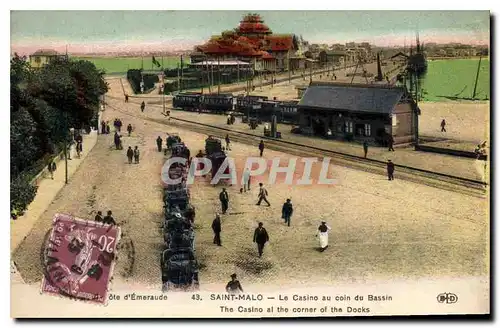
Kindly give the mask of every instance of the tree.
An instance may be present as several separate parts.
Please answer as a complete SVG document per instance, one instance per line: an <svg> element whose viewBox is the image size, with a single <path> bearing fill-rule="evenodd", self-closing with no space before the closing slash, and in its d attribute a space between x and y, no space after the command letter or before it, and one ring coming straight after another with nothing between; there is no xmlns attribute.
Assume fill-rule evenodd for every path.
<svg viewBox="0 0 500 328"><path fill-rule="evenodd" d="M35 75L30 86L30 93L46 101L48 105L55 108L64 113L67 120L68 127L81 128L90 124L92 120L99 108L100 96L107 92L108 88L107 84L104 80L104 72L97 70L94 64L84 60L76 61L69 61L65 59L58 59L43 67L39 73Z"/></svg>
<svg viewBox="0 0 500 328"><path fill-rule="evenodd" d="M81 128L90 124L98 112L100 96L109 90L104 78L104 72L97 70L93 64L87 61L70 61L66 59L58 59L39 70L33 71L24 57L20 57L16 54L11 60L11 124L10 128L11 164L11 210L16 209L21 215L36 195L37 187L31 184L33 170L39 170L45 156L53 154L55 146L69 137L69 127Z"/></svg>

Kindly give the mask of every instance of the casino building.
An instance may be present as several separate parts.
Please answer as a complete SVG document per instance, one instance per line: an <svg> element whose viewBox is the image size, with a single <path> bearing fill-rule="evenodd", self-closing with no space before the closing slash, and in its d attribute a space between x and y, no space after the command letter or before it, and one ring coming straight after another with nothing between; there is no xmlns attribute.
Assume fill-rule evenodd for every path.
<svg viewBox="0 0 500 328"><path fill-rule="evenodd" d="M255 72L270 72L285 71L292 67L301 67L299 62L306 59L296 55L299 48L299 42L297 37L293 34L285 34L279 35L272 32L259 15L255 14L249 14L244 16L238 27L233 30L227 31L218 36L214 36L204 44L196 47L196 51L192 56L192 62L206 60L222 62L229 61L243 61L249 63Z"/></svg>

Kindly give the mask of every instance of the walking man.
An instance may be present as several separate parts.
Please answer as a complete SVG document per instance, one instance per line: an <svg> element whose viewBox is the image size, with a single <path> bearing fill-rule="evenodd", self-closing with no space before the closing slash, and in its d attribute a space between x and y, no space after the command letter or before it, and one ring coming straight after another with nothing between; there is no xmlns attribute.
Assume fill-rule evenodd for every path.
<svg viewBox="0 0 500 328"><path fill-rule="evenodd" d="M78 140L76 145L77 157L79 158L81 157L81 153L83 149L82 145L82 141Z"/></svg>
<svg viewBox="0 0 500 328"><path fill-rule="evenodd" d="M50 161L48 165L48 170L51 176L51 179L54 180L54 172L55 172L57 168L55 162L51 161Z"/></svg>
<svg viewBox="0 0 500 328"><path fill-rule="evenodd" d="M291 217L293 212L293 206L291 202L291 199L287 199L282 208L282 217L285 221L285 224L289 224L287 225L290 226Z"/></svg>
<svg viewBox="0 0 500 328"><path fill-rule="evenodd" d="M394 140L393 136L389 135L389 141L388 139L389 147L388 151L394 151L393 144L394 146Z"/></svg>
<svg viewBox="0 0 500 328"><path fill-rule="evenodd" d="M228 208L229 199L228 194L226 190L226 188L222 188L222 190L220 194L219 193L219 197L221 204L222 210L222 214L226 214L226 212Z"/></svg>
<svg viewBox="0 0 500 328"><path fill-rule="evenodd" d="M328 232L330 229L331 228L327 226L325 221L322 221L321 225L318 228L318 232L316 236L318 237L319 234L320 250L322 252L328 248Z"/></svg>
<svg viewBox="0 0 500 328"><path fill-rule="evenodd" d="M364 158L367 158L368 146L368 145L367 141L365 141L363 142Z"/></svg>
<svg viewBox="0 0 500 328"><path fill-rule="evenodd" d="M242 287L240 283L236 278L237 278L237 275L236 274L232 274L231 276L231 280L226 286L226 292L230 293L231 294L236 294L243 291Z"/></svg>
<svg viewBox="0 0 500 328"><path fill-rule="evenodd" d="M112 211L108 211L106 216L103 219L103 224L116 225L116 223L113 217L112 216Z"/></svg>
<svg viewBox="0 0 500 328"><path fill-rule="evenodd" d="M158 136L158 138L156 140L158 151L159 152L163 151L162 150L162 144L163 140L162 140L161 136Z"/></svg>
<svg viewBox="0 0 500 328"><path fill-rule="evenodd" d="M243 188L244 192L249 191L250 191L250 178L251 178L249 169L247 168L246 167L243 173Z"/></svg>
<svg viewBox="0 0 500 328"><path fill-rule="evenodd" d="M387 165L387 169L388 179L389 181L394 180L394 175L393 177L395 167L393 162L390 160L389 159Z"/></svg>
<svg viewBox="0 0 500 328"><path fill-rule="evenodd" d="M446 123L444 118L443 121L442 119L440 126L441 124L441 132L446 132L445 125L446 127Z"/></svg>
<svg viewBox="0 0 500 328"><path fill-rule="evenodd" d="M132 164L132 160L134 155L134 151L132 149L130 145L127 151L127 156L129 165L130 164Z"/></svg>
<svg viewBox="0 0 500 328"><path fill-rule="evenodd" d="M121 119L117 119L116 126L119 132L121 132L122 123Z"/></svg>
<svg viewBox="0 0 500 328"><path fill-rule="evenodd" d="M128 103L129 98L128 94L125 94L125 103Z"/></svg>
<svg viewBox="0 0 500 328"><path fill-rule="evenodd" d="M101 122L101 134L106 134L106 123L103 119Z"/></svg>
<svg viewBox="0 0 500 328"><path fill-rule="evenodd" d="M259 183L259 188L260 186L258 197L258 201L256 205L260 206L261 202L264 201L266 202L268 206L271 206L267 199L268 193L266 189L264 188L262 183Z"/></svg>
<svg viewBox="0 0 500 328"><path fill-rule="evenodd" d="M260 157L264 156L263 155L264 148L265 148L263 140L261 140L259 145Z"/></svg>
<svg viewBox="0 0 500 328"><path fill-rule="evenodd" d="M133 129L131 124L128 124L127 129L129 138L131 135L131 133Z"/></svg>
<svg viewBox="0 0 500 328"><path fill-rule="evenodd" d="M228 134L226 134L225 140L226 144L226 148L227 150L231 150L230 147L230 139Z"/></svg>
<svg viewBox="0 0 500 328"><path fill-rule="evenodd" d="M135 146L135 148L133 152L135 163L136 164L140 163L139 162L139 157L140 153L138 147L139 146Z"/></svg>
<svg viewBox="0 0 500 328"><path fill-rule="evenodd" d="M265 228L263 227L263 223L259 221L258 228L256 228L254 233L253 242L257 243L258 249L259 257L262 257L263 251L265 244L269 241L269 237L267 232Z"/></svg>
<svg viewBox="0 0 500 328"><path fill-rule="evenodd" d="M217 245L217 246L221 246L221 239L220 235L221 231L221 222L219 214L217 213L215 218L213 221L212 225L212 229L214 233L214 238L213 243Z"/></svg>
<svg viewBox="0 0 500 328"><path fill-rule="evenodd" d="M141 112L144 112L145 107L145 103L146 102L142 101L141 106Z"/></svg>

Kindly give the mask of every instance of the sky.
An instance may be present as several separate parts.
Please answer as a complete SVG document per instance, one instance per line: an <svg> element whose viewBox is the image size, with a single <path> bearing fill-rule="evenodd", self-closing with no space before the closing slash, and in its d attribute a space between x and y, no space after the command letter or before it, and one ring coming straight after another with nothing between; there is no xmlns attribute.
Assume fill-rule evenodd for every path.
<svg viewBox="0 0 500 328"><path fill-rule="evenodd" d="M236 27L246 11L170 11L11 11L11 52L28 54L40 48L48 48L64 52L67 44L69 52L89 52L116 51L187 50L198 44L202 44L212 36ZM453 42L476 44L489 44L490 26L490 15L488 11L257 11L274 33L294 33L313 43L343 43L352 41L359 42L365 41L379 46L391 46L415 43L415 36L418 29L421 41L442 43Z"/></svg>

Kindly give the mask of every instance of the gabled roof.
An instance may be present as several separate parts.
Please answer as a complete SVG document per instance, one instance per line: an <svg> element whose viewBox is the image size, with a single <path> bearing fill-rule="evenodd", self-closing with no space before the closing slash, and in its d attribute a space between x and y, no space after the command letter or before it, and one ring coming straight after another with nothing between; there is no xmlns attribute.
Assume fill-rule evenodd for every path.
<svg viewBox="0 0 500 328"><path fill-rule="evenodd" d="M47 49L39 49L34 53L30 56L55 56L60 54L55 51L56 50Z"/></svg>
<svg viewBox="0 0 500 328"><path fill-rule="evenodd" d="M398 52L398 53L394 55L391 57L389 58L392 59L393 59L397 57L403 57L408 58L409 56L401 52Z"/></svg>
<svg viewBox="0 0 500 328"><path fill-rule="evenodd" d="M267 45L262 48L268 49L271 51L287 51L293 48L293 35L289 34L291 35L270 35L265 37L265 39L268 43Z"/></svg>
<svg viewBox="0 0 500 328"><path fill-rule="evenodd" d="M299 107L311 107L321 109L357 112L371 113L390 114L398 103L402 97L404 92L403 88L377 85L355 84L325 83L312 83L307 89L299 103Z"/></svg>

